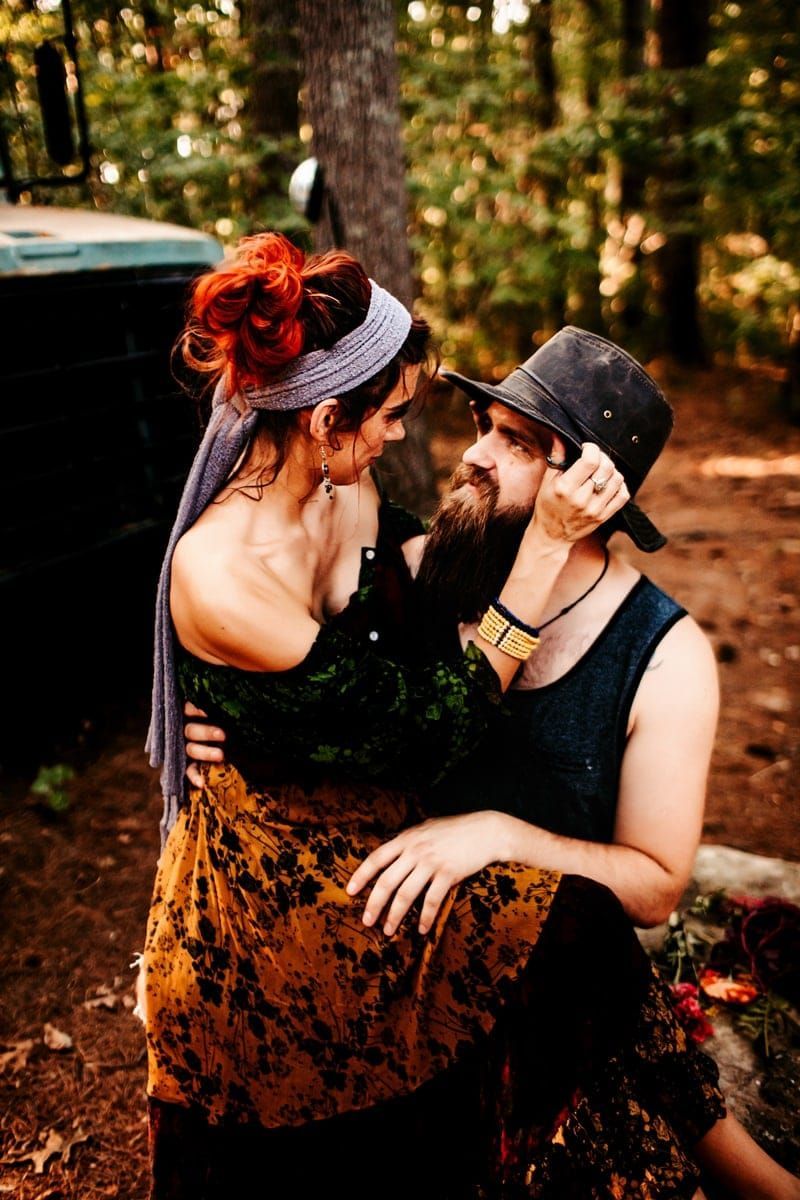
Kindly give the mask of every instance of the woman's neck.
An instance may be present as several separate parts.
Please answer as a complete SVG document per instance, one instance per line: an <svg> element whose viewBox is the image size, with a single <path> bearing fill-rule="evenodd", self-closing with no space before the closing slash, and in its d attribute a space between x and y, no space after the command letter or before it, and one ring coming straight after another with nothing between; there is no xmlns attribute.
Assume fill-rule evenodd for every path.
<svg viewBox="0 0 800 1200"><path fill-rule="evenodd" d="M219 497L224 501L239 495L251 505L256 502L260 511L291 523L302 522L309 506L314 510L321 507L324 497L321 485L321 471L319 462L315 462L315 453L319 457L315 444L309 439L297 437L289 446L286 456L277 473L273 476L275 457L273 447L257 442ZM334 507L327 501L328 509Z"/></svg>

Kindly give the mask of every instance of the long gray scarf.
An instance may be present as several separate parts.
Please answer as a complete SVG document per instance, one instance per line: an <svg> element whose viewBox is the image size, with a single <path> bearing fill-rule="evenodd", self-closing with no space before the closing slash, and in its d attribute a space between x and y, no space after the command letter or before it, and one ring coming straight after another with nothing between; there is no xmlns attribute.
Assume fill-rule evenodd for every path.
<svg viewBox="0 0 800 1200"><path fill-rule="evenodd" d="M151 719L145 748L152 767L160 767L164 808L160 825L162 846L177 817L184 793L186 764L182 706L175 670L176 640L170 613L171 564L176 545L230 478L251 440L259 409L288 410L311 407L323 399L343 394L366 382L393 359L405 341L413 319L403 305L371 280L371 300L365 321L327 350L313 351L296 359L271 386L244 390L242 397L228 397L224 383L216 386L212 414L186 482L161 569L156 601Z"/></svg>

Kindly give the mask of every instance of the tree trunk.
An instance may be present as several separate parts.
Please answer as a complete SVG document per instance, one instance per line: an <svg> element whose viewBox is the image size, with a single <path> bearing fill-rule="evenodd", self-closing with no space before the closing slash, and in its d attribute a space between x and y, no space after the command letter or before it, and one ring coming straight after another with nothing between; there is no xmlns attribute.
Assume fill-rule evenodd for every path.
<svg viewBox="0 0 800 1200"><path fill-rule="evenodd" d="M407 233L408 208L399 106L399 91L395 44L395 14L393 0L298 0L307 93L306 112L313 129L313 150L323 169L327 187L339 212L342 243L377 281L410 308L413 298L412 265ZM435 495L431 460L423 417L409 423L407 440L398 453L388 452L383 461L389 465L387 485L395 498L418 510L429 510ZM318 249L328 248L336 241L329 214L325 211L314 236Z"/></svg>
<svg viewBox="0 0 800 1200"><path fill-rule="evenodd" d="M553 51L552 16L552 0L539 0L539 4L531 5L528 22L531 65L537 88L532 108L532 117L535 128L540 132L546 132L555 126L559 115L556 74ZM550 229L541 234L542 239L553 241L557 235L556 222L556 208L561 190L560 185L549 176L541 176L536 188L542 203L550 215ZM559 285L555 285L544 303L545 324L554 333L565 324L566 300L566 287L563 279Z"/></svg>
<svg viewBox="0 0 800 1200"><path fill-rule="evenodd" d="M788 328L788 351L787 376L784 388L784 408L790 420L796 424L800 424L800 309L794 306L790 310L787 324Z"/></svg>
<svg viewBox="0 0 800 1200"><path fill-rule="evenodd" d="M592 257L592 267L586 270L581 287L582 296L580 308L576 314L576 323L588 329L601 334L605 332L600 291L600 257L605 234L603 219L602 191L597 185L601 170L600 154L595 150L577 167L590 181L587 190L587 205L589 213L589 250ZM585 19L584 38L584 98L589 117L596 122L599 101L602 66L600 55L603 25L604 7L602 0L584 0Z"/></svg>
<svg viewBox="0 0 800 1200"><path fill-rule="evenodd" d="M249 7L251 24L250 41L252 48L253 67L250 95L251 124L255 131L278 140L287 135L297 136L299 123L298 104L300 77L297 0L251 0ZM297 165L289 162L282 162L283 168Z"/></svg>
<svg viewBox="0 0 800 1200"><path fill-rule="evenodd" d="M667 241L653 256L666 337L664 347L680 361L689 364L703 364L706 357L701 333L697 293L701 240L699 233L683 231L677 227L697 223L702 196L694 181L696 167L681 144L692 128L693 114L688 103L666 98L664 114L665 147L659 172L657 209ZM705 61L709 40L709 0L655 0L657 45L662 69L678 71L700 65ZM670 140L678 149L669 149Z"/></svg>
<svg viewBox="0 0 800 1200"><path fill-rule="evenodd" d="M642 74L645 68L645 0L622 0L622 43L621 66L622 75L626 78Z"/></svg>
<svg viewBox="0 0 800 1200"><path fill-rule="evenodd" d="M645 0L622 0L622 42L620 66L629 105L634 111L641 103L637 84L645 70ZM626 229L632 217L639 216L644 212L646 176L641 164L635 161L621 161L620 166L620 218ZM620 323L629 335L636 332L643 323L645 286L642 274L642 254L638 244L632 250L631 260L636 272L626 286L622 297L623 307L619 314Z"/></svg>
<svg viewBox="0 0 800 1200"><path fill-rule="evenodd" d="M269 140L260 159L253 189L255 203L262 197L286 197L291 173L297 165L297 153L299 126L300 58L300 41L297 35L297 0L251 0L245 9L253 66L247 111L248 126L252 133Z"/></svg>
<svg viewBox="0 0 800 1200"><path fill-rule="evenodd" d="M558 115L557 88L553 51L552 18L552 0L539 0L538 4L530 7L529 28L531 40L533 73L537 86L537 93L533 115L537 129L544 130L552 128L556 123Z"/></svg>

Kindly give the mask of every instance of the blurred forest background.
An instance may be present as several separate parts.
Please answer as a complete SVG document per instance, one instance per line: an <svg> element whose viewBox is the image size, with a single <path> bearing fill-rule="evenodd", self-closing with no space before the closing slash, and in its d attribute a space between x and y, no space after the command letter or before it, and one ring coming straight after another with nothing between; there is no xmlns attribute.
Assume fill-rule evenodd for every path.
<svg viewBox="0 0 800 1200"><path fill-rule="evenodd" d="M623 545L621 552L688 607L710 638L719 665L723 704L703 839L790 859L800 854L798 699L800 695L800 535L800 5L794 0L499 0L465 4L386 0L212 0L175 6L163 0L72 0L78 60L64 40L66 0L0 0L0 175L22 181L11 199L167 220L203 229L228 245L250 232L278 228L309 247L344 242L379 281L430 318L446 364L498 380L567 321L607 334L646 361L676 407L676 432L646 486L646 505L671 541L654 560ZM147 685L120 672L121 645L149 671L150 590L146 609L128 624L98 590L117 638L100 627L62 638L81 661L72 674L47 657L40 625L9 621L4 667L17 644L34 703L32 730L69 706L71 729L36 776L0 764L0 888L6 920L0 928L0 1179L0 1192L25 1200L141 1200L147 1188L144 1051L127 965L143 934L157 849L158 785L143 756ZM93 158L85 182L59 187L25 186L25 178L53 174L42 133L34 51L51 38L76 116L84 104ZM472 435L468 410L443 389L430 404L437 421L409 425L410 486L395 493L424 508ZM314 225L289 205L288 182L297 164L313 153L323 168L326 187ZM114 476L70 460L71 440L59 425L55 480L83 474L116 520ZM59 484L28 476L10 495L9 512L36 492L75 525ZM64 431L77 428L75 388L56 347L56 406L63 400ZM68 341L57 303L34 311L32 338ZM92 383L134 414L138 377L123 357L120 387ZM43 596L48 630L67 611L68 587L62 569ZM11 423L29 419L31 391L14 379L3 388ZM96 421L112 452L143 456L136 435ZM77 309L75 342L103 341L105 325ZM112 680L73 714L95 659ZM41 467L42 443L20 462L29 475ZM771 1114L761 1132L765 1146L778 1147ZM66 153L60 167L78 181L82 166ZM77 576L75 611L91 612ZM135 571L120 575L132 593ZM8 683L19 714L20 688Z"/></svg>
<svg viewBox="0 0 800 1200"><path fill-rule="evenodd" d="M498 379L566 321L607 333L646 359L665 352L688 364L707 364L713 354L744 365L766 360L779 369L786 412L800 414L800 8L794 0L502 0L492 5L356 0L346 7L373 75L373 91L360 113L348 107L353 68L338 75L344 91L335 131L341 153L372 164L357 185L371 206L394 169L391 139L392 78L383 90L374 83L392 75L396 43L415 291L439 336L445 360ZM286 185L293 166L313 151L331 171L318 143L331 108L312 93L321 76L342 66L340 30L330 28L338 7L305 0L221 0L184 6L149 0L123 7L100 0L77 0L75 11L80 63L96 168L86 186L20 197L174 221L211 231L225 243L269 226L308 239L308 224L289 207ZM0 9L0 39L14 87L2 91L13 159L23 172L36 166L38 131L25 119L35 85L29 47L60 25L59 0L5 0ZM333 193L347 217L348 172L341 165ZM358 254L365 234L353 219L344 241ZM376 264L381 281L393 286L393 267ZM378 70L387 39L392 62Z"/></svg>

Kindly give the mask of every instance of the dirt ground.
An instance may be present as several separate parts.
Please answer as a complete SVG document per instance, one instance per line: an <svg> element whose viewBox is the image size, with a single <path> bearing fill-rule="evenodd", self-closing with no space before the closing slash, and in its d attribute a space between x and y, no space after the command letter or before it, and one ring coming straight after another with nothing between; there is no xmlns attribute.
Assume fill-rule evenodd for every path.
<svg viewBox="0 0 800 1200"><path fill-rule="evenodd" d="M69 811L59 817L47 814L28 792L29 779L5 779L0 807L0 877L4 917L0 937L3 985L0 1012L0 1194L27 1200L143 1199L146 1195L146 1132L143 1091L145 1069L142 1032L133 1014L131 957L141 944L157 846L158 788L141 752L146 712L140 701L92 753L78 753L79 770ZM796 800L800 679L800 525L800 429L787 427L773 412L777 384L768 374L722 370L680 377L654 365L677 409L676 433L640 499L671 540L656 557L634 556L639 566L686 605L709 634L720 665L722 716L709 793L705 838L764 854L800 860L800 812ZM443 476L469 435L461 401L437 402L432 415L440 429L433 448ZM45 1040L57 1044L59 1031L72 1040L63 1050L44 1044L45 1025L54 1027Z"/></svg>

